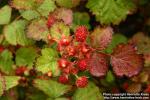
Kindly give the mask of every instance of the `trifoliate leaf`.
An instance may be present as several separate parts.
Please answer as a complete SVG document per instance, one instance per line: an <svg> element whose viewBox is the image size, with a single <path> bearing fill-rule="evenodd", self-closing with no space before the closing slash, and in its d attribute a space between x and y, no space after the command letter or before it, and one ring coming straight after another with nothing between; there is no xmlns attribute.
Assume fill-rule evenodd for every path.
<svg viewBox="0 0 150 100"><path fill-rule="evenodd" d="M133 1L131 0L88 0L88 2L86 6L87 6L94 15L96 15L96 20L103 24L109 24L113 23L114 24L119 24L123 19L124 21L126 17L133 8L135 7Z"/></svg>
<svg viewBox="0 0 150 100"><path fill-rule="evenodd" d="M19 83L19 81L20 77L14 76L0 76L0 97L4 92L5 91L9 90L9 89L14 87L18 85Z"/></svg>
<svg viewBox="0 0 150 100"><path fill-rule="evenodd" d="M101 53L95 53L89 58L88 63L88 65L90 72L93 76L99 77L103 76L107 73L108 69L107 56Z"/></svg>
<svg viewBox="0 0 150 100"><path fill-rule="evenodd" d="M20 10L21 16L26 19L29 20L31 20L39 17L40 15L37 11L33 10Z"/></svg>
<svg viewBox="0 0 150 100"><path fill-rule="evenodd" d="M17 45L18 44L24 46L32 43L32 41L27 38L25 33L25 29L27 24L27 21L23 20L19 20L15 21L10 24L5 26L3 31L6 39L8 42L9 43L13 45Z"/></svg>
<svg viewBox="0 0 150 100"><path fill-rule="evenodd" d="M4 7L0 9L0 25L7 24L10 22L11 16L11 12L12 10L10 6L7 5L5 6Z"/></svg>
<svg viewBox="0 0 150 100"><path fill-rule="evenodd" d="M62 35L66 36L66 37L70 35L70 31L69 27L65 25L65 24L61 22L58 22L54 24L50 29L50 34L52 37L53 38L57 40L60 40L62 37Z"/></svg>
<svg viewBox="0 0 150 100"><path fill-rule="evenodd" d="M37 71L40 71L44 74L50 72L52 72L53 77L54 76L58 76L60 73L60 68L59 70L57 61L58 57L58 53L54 50L50 48L44 48L46 49L42 49L41 53L42 55L37 59L36 66Z"/></svg>
<svg viewBox="0 0 150 100"><path fill-rule="evenodd" d="M91 42L92 46L100 50L104 50L111 42L112 38L113 30L111 27L101 28L99 28L99 27L95 29L93 33L92 31L91 38Z"/></svg>
<svg viewBox="0 0 150 100"><path fill-rule="evenodd" d="M90 82L89 82L87 87L83 88L78 88L75 92L73 96L72 100L104 100L103 96L102 95L99 90L99 89L94 83Z"/></svg>
<svg viewBox="0 0 150 100"><path fill-rule="evenodd" d="M137 75L140 71L143 66L145 66L142 64L144 64L142 56L137 54L136 52L136 48L132 45L128 44L127 45L123 44L121 44L117 46L114 50L111 57L111 64L113 67L113 69L116 75L118 76L122 76L124 75L130 77L134 75Z"/></svg>
<svg viewBox="0 0 150 100"><path fill-rule="evenodd" d="M125 42L126 44L128 39L123 35L119 34L114 34L111 42L107 48L104 50L108 53L112 53L113 52L113 48L115 48L118 44L123 43L125 44Z"/></svg>
<svg viewBox="0 0 150 100"><path fill-rule="evenodd" d="M36 1L35 3L36 0L11 0L10 5L15 8L21 10L21 9L24 10L30 9L34 9L36 5Z"/></svg>
<svg viewBox="0 0 150 100"><path fill-rule="evenodd" d="M16 59L16 65L19 66L25 66L32 67L33 64L37 55L36 52L36 50L32 48L27 48L23 47L25 48L19 48L16 52L16 56L15 61Z"/></svg>
<svg viewBox="0 0 150 100"><path fill-rule="evenodd" d="M89 30L90 28L90 23L89 25L90 17L88 14L89 13L84 12L80 13L82 12L75 12L73 15L73 26L72 24L73 29L76 29L77 26L82 26L80 25L86 26Z"/></svg>
<svg viewBox="0 0 150 100"><path fill-rule="evenodd" d="M41 40L47 41L47 36L49 32L47 27L46 24L46 19L42 18L38 19L36 19L31 22L27 28L27 37L38 41Z"/></svg>
<svg viewBox="0 0 150 100"><path fill-rule="evenodd" d="M13 60L12 60L13 58L12 53L10 51L6 50L5 50L1 53L0 54L0 71L4 72L2 73L10 74L13 70L12 66L13 64Z"/></svg>
<svg viewBox="0 0 150 100"><path fill-rule="evenodd" d="M72 88L68 85L64 85L60 83L59 83L56 81L50 80L46 80L36 79L35 81L34 79L34 84L33 85L38 88L38 89L42 91L46 94L52 98L56 98L62 95L67 92L67 91L71 89Z"/></svg>
<svg viewBox="0 0 150 100"><path fill-rule="evenodd" d="M50 12L55 11L53 10L57 7L56 6L53 0L44 0L42 4L38 7L37 11L39 11L39 13L43 16L48 16Z"/></svg>
<svg viewBox="0 0 150 100"><path fill-rule="evenodd" d="M81 0L56 0L57 5L61 6L62 7L70 8L75 7L78 5L79 5L80 1Z"/></svg>

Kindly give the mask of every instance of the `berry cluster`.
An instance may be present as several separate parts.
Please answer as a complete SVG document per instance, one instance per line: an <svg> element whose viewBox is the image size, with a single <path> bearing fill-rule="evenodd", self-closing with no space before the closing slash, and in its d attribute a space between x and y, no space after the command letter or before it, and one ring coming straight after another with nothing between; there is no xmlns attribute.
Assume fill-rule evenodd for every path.
<svg viewBox="0 0 150 100"><path fill-rule="evenodd" d="M85 87L88 83L88 79L87 77L83 75L84 76L78 76L78 73L81 72L86 71L88 70L87 63L88 58L89 58L92 51L92 49L86 42L87 37L89 32L85 26L78 26L75 32L75 36L71 36L67 37L62 34L62 38L58 41L56 41L58 45L57 48L61 55L61 57L58 61L59 68L60 68L62 73L59 78L58 81L63 84L65 84L69 83L69 77L71 74L75 76L76 78L76 83L75 81L76 86L81 88Z"/></svg>

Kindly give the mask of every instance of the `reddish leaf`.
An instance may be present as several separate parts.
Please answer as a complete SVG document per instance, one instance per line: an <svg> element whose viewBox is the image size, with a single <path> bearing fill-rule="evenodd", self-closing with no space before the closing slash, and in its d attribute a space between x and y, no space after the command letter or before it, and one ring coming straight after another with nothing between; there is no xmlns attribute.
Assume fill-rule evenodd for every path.
<svg viewBox="0 0 150 100"><path fill-rule="evenodd" d="M91 41L93 42L91 42L93 47L98 48L96 49L103 50L107 48L107 47L110 43L112 39L113 29L111 27L107 27L103 28L99 27L97 28L92 32L91 37Z"/></svg>
<svg viewBox="0 0 150 100"><path fill-rule="evenodd" d="M103 76L107 73L108 67L107 60L107 56L101 53L94 53L90 59L88 61L88 67L90 71L90 73L94 76L99 77Z"/></svg>
<svg viewBox="0 0 150 100"><path fill-rule="evenodd" d="M127 44L129 45L121 44L119 45L115 48L113 53L112 54L111 59L111 63L113 67L113 69L117 76L122 76L124 75L130 77L139 73L139 72L143 66L143 60L141 55L136 54L136 49L133 45Z"/></svg>

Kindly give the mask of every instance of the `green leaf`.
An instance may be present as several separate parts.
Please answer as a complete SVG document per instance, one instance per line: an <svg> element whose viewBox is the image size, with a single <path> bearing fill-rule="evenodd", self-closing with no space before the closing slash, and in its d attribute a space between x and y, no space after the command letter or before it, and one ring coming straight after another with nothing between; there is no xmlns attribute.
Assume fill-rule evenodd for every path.
<svg viewBox="0 0 150 100"><path fill-rule="evenodd" d="M43 15L41 16L48 16L50 12L55 11L53 10L57 7L56 6L53 0L44 0L44 2L39 6L37 10Z"/></svg>
<svg viewBox="0 0 150 100"><path fill-rule="evenodd" d="M89 25L90 18L88 14L89 13L84 12L80 13L82 12L75 12L73 15L73 26L72 24L73 29L76 29L77 26L79 26L83 25L88 27L89 30L90 28L90 23Z"/></svg>
<svg viewBox="0 0 150 100"><path fill-rule="evenodd" d="M61 6L62 7L69 8L76 7L78 4L79 6L80 0L56 0L57 5Z"/></svg>
<svg viewBox="0 0 150 100"><path fill-rule="evenodd" d="M13 70L12 66L13 64L13 60L12 59L13 57L11 52L7 50L4 50L0 55L0 69L3 73L10 74Z"/></svg>
<svg viewBox="0 0 150 100"><path fill-rule="evenodd" d="M106 81L110 83L114 82L115 78L112 72L110 71L108 71L106 77Z"/></svg>
<svg viewBox="0 0 150 100"><path fill-rule="evenodd" d="M26 100L47 100L48 96L44 93L36 88L30 87L29 88L26 93ZM23 90L23 92L24 92L24 91Z"/></svg>
<svg viewBox="0 0 150 100"><path fill-rule="evenodd" d="M113 48L115 48L118 44L123 43L127 43L127 39L128 40L124 35L118 34L114 34L112 40L112 41L108 47L107 47L105 51L108 53L112 53L113 52Z"/></svg>
<svg viewBox="0 0 150 100"><path fill-rule="evenodd" d="M54 98L49 98L45 100L68 100L68 98L60 98L52 99Z"/></svg>
<svg viewBox="0 0 150 100"><path fill-rule="evenodd" d="M9 89L14 87L18 85L19 83L19 81L20 77L16 76L1 76L0 74L0 96L4 93L2 92L9 90Z"/></svg>
<svg viewBox="0 0 150 100"><path fill-rule="evenodd" d="M138 52L141 54L150 54L150 36L149 38L146 34L145 36L144 33L140 33L140 32L136 34L132 37L131 41L135 44L136 44Z"/></svg>
<svg viewBox="0 0 150 100"><path fill-rule="evenodd" d="M15 21L10 24L5 26L3 31L6 39L10 44L15 45L19 44L20 45L24 46L32 43L32 41L27 38L25 34L25 30L27 23L25 20L17 20L19 21Z"/></svg>
<svg viewBox="0 0 150 100"><path fill-rule="evenodd" d="M28 20L31 20L39 17L41 15L39 13L34 10L20 10L20 13L22 17Z"/></svg>
<svg viewBox="0 0 150 100"><path fill-rule="evenodd" d="M57 61L58 57L58 53L54 50L50 48L44 48L46 49L42 49L41 53L43 54L38 58L36 63L37 69L36 67L37 70L42 72L44 74L49 72L50 71L51 71L53 76L58 76L60 73L60 68L59 70Z"/></svg>
<svg viewBox="0 0 150 100"><path fill-rule="evenodd" d="M21 10L19 9L24 9L24 10L28 9L32 9L35 8L36 4L35 1L37 0L11 0L10 5L11 3L11 6L15 8Z"/></svg>
<svg viewBox="0 0 150 100"><path fill-rule="evenodd" d="M10 6L7 5L5 6L4 7L0 9L0 25L7 24L10 22L11 14L11 12L12 10Z"/></svg>
<svg viewBox="0 0 150 100"><path fill-rule="evenodd" d="M50 29L50 33L52 37L53 38L57 40L60 40L62 37L62 35L66 36L67 38L70 34L70 30L68 26L61 22L58 22L54 24Z"/></svg>
<svg viewBox="0 0 150 100"><path fill-rule="evenodd" d="M103 100L103 97L99 90L99 89L94 83L90 82L89 82L87 87L83 88L78 88L74 94L72 100Z"/></svg>
<svg viewBox="0 0 150 100"><path fill-rule="evenodd" d="M36 19L31 22L27 28L27 37L38 41L41 40L47 41L47 36L49 32L47 27L46 24L46 19L44 18L38 18L40 19Z"/></svg>
<svg viewBox="0 0 150 100"><path fill-rule="evenodd" d="M31 48L26 48L25 47L18 49L16 52L16 60L15 58L16 62L16 65L19 66L25 66L32 67L36 57L37 56L36 51L35 49Z"/></svg>
<svg viewBox="0 0 150 100"><path fill-rule="evenodd" d="M52 80L46 80L36 79L34 82L34 86L38 88L38 89L42 91L46 94L52 98L56 98L62 95L67 92L67 91L71 89L72 88L68 85L64 85Z"/></svg>
<svg viewBox="0 0 150 100"><path fill-rule="evenodd" d="M136 7L135 6L132 0L88 0L88 2L86 6L88 8L89 8L91 12L95 15L96 15L96 20L101 22L103 24L109 24L113 23L114 24L119 24L123 19L124 21L126 17L130 12L132 10Z"/></svg>

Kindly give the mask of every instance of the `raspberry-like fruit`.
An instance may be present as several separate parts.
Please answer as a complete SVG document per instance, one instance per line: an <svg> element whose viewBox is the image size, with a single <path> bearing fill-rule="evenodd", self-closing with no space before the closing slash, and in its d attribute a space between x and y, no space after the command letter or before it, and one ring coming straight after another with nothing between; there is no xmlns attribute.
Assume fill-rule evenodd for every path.
<svg viewBox="0 0 150 100"><path fill-rule="evenodd" d="M15 74L18 75L23 75L24 73L27 69L27 68L23 66L21 67L20 67L15 70Z"/></svg>
<svg viewBox="0 0 150 100"><path fill-rule="evenodd" d="M84 26L81 26L77 27L77 28L75 32L75 37L78 42L84 42L86 39L88 32L87 28Z"/></svg>
<svg viewBox="0 0 150 100"><path fill-rule="evenodd" d="M144 92L149 93L150 93L150 85L148 85L146 89L145 88Z"/></svg>
<svg viewBox="0 0 150 100"><path fill-rule="evenodd" d="M58 63L60 68L64 68L68 66L69 64L69 63L66 59L62 58L58 60Z"/></svg>
<svg viewBox="0 0 150 100"><path fill-rule="evenodd" d="M0 51L1 53L4 49L4 47L0 45Z"/></svg>
<svg viewBox="0 0 150 100"><path fill-rule="evenodd" d="M63 46L68 46L70 42L69 39L68 39L64 37L65 38L63 38L60 40L60 44Z"/></svg>
<svg viewBox="0 0 150 100"><path fill-rule="evenodd" d="M82 59L78 61L77 65L79 69L79 70L84 71L87 69L87 60L86 59Z"/></svg>
<svg viewBox="0 0 150 100"><path fill-rule="evenodd" d="M60 76L58 81L63 84L65 84L69 82L68 76L66 75L62 75Z"/></svg>
<svg viewBox="0 0 150 100"><path fill-rule="evenodd" d="M80 88L83 88L87 86L88 82L88 80L86 76L81 76L83 77L79 77L76 81L76 86Z"/></svg>

